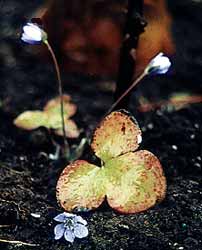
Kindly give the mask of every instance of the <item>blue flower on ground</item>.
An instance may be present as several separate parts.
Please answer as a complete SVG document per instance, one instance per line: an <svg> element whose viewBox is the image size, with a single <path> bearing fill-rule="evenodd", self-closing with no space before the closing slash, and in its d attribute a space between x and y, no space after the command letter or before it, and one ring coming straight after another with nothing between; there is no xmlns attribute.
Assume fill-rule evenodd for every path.
<svg viewBox="0 0 202 250"><path fill-rule="evenodd" d="M86 226L87 225L87 221L85 220L80 216L65 212L58 215L54 218L54 220L61 223L61 224L56 225L54 229L55 236L55 240L58 240L62 238L64 234L64 238L69 242L73 243L76 237L79 238L83 238L88 236L88 230Z"/></svg>
<svg viewBox="0 0 202 250"><path fill-rule="evenodd" d="M152 59L146 68L144 72L146 74L163 74L167 73L167 72L169 69L171 65L171 63L168 57L166 56L162 53L162 52L157 55L157 56Z"/></svg>
<svg viewBox="0 0 202 250"><path fill-rule="evenodd" d="M47 33L36 24L32 23L27 23L23 28L23 32L21 37L22 38L20 39L29 44L39 44L47 40Z"/></svg>

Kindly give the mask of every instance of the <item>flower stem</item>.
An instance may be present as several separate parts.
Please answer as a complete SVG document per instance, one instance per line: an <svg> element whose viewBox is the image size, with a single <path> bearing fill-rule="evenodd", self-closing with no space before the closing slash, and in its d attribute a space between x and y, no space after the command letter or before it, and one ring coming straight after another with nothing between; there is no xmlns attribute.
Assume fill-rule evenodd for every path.
<svg viewBox="0 0 202 250"><path fill-rule="evenodd" d="M119 101L122 101L125 96L127 96L130 91L147 75L148 74L144 71L129 87L117 100L117 101L113 103L109 110L108 109L107 114L112 112L116 106L121 102Z"/></svg>
<svg viewBox="0 0 202 250"><path fill-rule="evenodd" d="M47 39L44 42L48 49L52 57L54 64L57 76L58 84L58 88L60 99L60 106L61 118L62 124L63 138L64 142L65 152L69 158L70 151L68 142L66 138L65 124L64 117L64 111L63 94L63 89L62 84L60 71L58 63L54 52Z"/></svg>

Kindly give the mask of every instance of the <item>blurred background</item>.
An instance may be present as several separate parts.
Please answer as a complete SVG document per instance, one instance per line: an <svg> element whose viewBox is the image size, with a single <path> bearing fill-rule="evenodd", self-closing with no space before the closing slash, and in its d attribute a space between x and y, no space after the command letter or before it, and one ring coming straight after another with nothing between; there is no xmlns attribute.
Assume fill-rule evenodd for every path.
<svg viewBox="0 0 202 250"><path fill-rule="evenodd" d="M80 1L82 0L70 1L59 0L55 1L33 1L37 3L17 3L17 1L7 1L2 4L2 14L3 18L2 27L3 38L9 37L13 39L17 37L14 29L23 24L23 18L29 19L32 17L37 17L43 19L43 26L48 32L50 42L56 51L62 65L66 72L80 72L84 74L108 76L116 76L119 62L119 53L123 38L123 30L127 12L127 0L121 0L117 1L111 0L92 0ZM137 72L140 73L151 58L161 50L171 56L175 52L175 47L171 31L172 27L172 19L171 14L168 10L167 2L163 0L154 1L152 0L146 0L144 3L144 16L148 23L144 33L141 36L137 56ZM37 52L45 57L47 50L39 47ZM2 52L5 51L2 47Z"/></svg>
<svg viewBox="0 0 202 250"><path fill-rule="evenodd" d="M42 19L43 27L48 33L50 43L54 49L63 72L64 84L72 82L79 82L79 87L84 84L86 89L84 82L93 83L95 79L101 81L100 88L108 91L112 94L115 88L115 84L119 63L120 49L123 39L123 29L126 17L127 5L127 0L74 0L69 1L61 0L53 1L35 0L31 1L1 0L0 45L0 88L4 97L14 93L13 101L18 92L19 105L27 98L24 94L28 92L28 98L34 94L37 87L47 89L47 80L49 90L55 87L51 58L45 46L31 46L23 43L20 39L23 24L34 17ZM145 32L141 34L137 51L137 67L135 72L136 76L140 74L153 56L162 51L172 59L172 68L169 75L146 79L137 89L133 100L143 92L147 98L163 98L173 92L182 91L199 94L202 86L201 72L202 68L202 34L201 30L202 16L202 1L186 0L144 0L144 16L147 22ZM68 81L64 80L68 74ZM26 87L24 81L28 82ZM51 75L50 80L47 75Z"/></svg>

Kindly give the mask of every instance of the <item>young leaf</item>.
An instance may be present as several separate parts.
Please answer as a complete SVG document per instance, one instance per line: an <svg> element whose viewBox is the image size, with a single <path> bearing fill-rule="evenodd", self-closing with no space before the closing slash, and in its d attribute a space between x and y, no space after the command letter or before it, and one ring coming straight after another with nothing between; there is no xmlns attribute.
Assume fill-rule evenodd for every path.
<svg viewBox="0 0 202 250"><path fill-rule="evenodd" d="M46 126L47 122L48 122L48 118L46 114L45 114L41 111L26 111L21 114L14 120L14 124L18 127L22 128L26 130L32 130L37 128L41 126Z"/></svg>
<svg viewBox="0 0 202 250"><path fill-rule="evenodd" d="M48 128L46 129L51 129L55 130L55 133L60 136L63 136L61 116L60 103L60 97L59 99L58 97L51 100L45 105L44 110L45 111L27 111L21 114L14 120L14 124L18 127L28 130L32 130L37 128L41 126ZM68 118L75 114L76 110L76 105L70 103L71 98L67 95L63 95L64 105L64 111L65 121L64 119L66 133L67 137L72 138L76 138L78 137L80 133L77 126L74 121Z"/></svg>
<svg viewBox="0 0 202 250"><path fill-rule="evenodd" d="M69 119L65 120L65 128L66 134L68 138L78 138L80 133L76 124L73 120ZM59 135L60 136L64 135L63 134L62 127L60 128L55 130L55 134Z"/></svg>
<svg viewBox="0 0 202 250"><path fill-rule="evenodd" d="M124 111L116 111L105 117L100 125L95 131L91 146L96 155L100 158L105 162L110 159L122 154L133 151L137 149L139 145L138 145L141 140L141 131L135 119Z"/></svg>
<svg viewBox="0 0 202 250"><path fill-rule="evenodd" d="M68 118L72 116L76 113L77 108L76 105L70 102L71 101L71 97L68 95L63 95L63 101L64 115ZM60 112L60 99L61 98L57 97L47 102L47 103L44 108L44 110L46 113L55 114L59 114Z"/></svg>

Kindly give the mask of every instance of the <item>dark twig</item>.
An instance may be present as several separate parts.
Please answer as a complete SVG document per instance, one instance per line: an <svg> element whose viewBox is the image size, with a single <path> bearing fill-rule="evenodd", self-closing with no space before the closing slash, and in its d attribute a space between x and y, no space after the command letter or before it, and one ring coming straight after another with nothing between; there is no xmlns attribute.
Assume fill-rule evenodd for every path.
<svg viewBox="0 0 202 250"><path fill-rule="evenodd" d="M14 244L18 245L22 245L26 246L35 247L39 246L39 244L28 243L21 241L14 240L0 239L0 242Z"/></svg>
<svg viewBox="0 0 202 250"><path fill-rule="evenodd" d="M143 0L128 0L128 11L126 19L125 27L124 32L124 39L122 47L120 53L120 62L117 81L117 85L115 93L115 101L117 101L122 94L127 90L132 82L134 73L135 65L134 54L136 50L138 44L139 36L144 30L146 23L142 17L143 11ZM129 100L129 94L116 106L117 109L122 108L127 108Z"/></svg>

